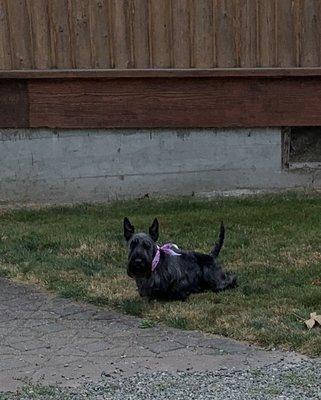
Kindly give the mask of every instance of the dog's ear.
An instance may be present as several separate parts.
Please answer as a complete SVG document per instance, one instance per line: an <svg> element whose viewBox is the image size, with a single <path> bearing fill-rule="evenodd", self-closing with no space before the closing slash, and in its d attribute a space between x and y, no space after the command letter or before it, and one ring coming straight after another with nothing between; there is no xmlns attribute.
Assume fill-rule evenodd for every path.
<svg viewBox="0 0 321 400"><path fill-rule="evenodd" d="M157 241L159 234L159 223L157 219L158 218L155 218L152 224L149 229L149 234L155 243Z"/></svg>
<svg viewBox="0 0 321 400"><path fill-rule="evenodd" d="M133 236L135 229L133 225L132 225L127 217L125 217L124 220L123 224L124 228L124 236L127 242L128 241L129 241L132 236Z"/></svg>

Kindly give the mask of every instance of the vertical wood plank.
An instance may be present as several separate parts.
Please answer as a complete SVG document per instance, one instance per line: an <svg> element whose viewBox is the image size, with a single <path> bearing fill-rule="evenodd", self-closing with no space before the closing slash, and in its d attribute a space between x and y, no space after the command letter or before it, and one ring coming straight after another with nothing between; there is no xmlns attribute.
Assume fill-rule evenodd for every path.
<svg viewBox="0 0 321 400"><path fill-rule="evenodd" d="M89 13L91 32L91 40L92 62L92 68L111 68L111 57L109 43L109 39L110 31L108 15L109 11L108 6L108 2L105 0L91 0L89 5Z"/></svg>
<svg viewBox="0 0 321 400"><path fill-rule="evenodd" d="M303 0L302 11L302 44L301 51L300 66L305 67L311 67L320 66L321 58L321 13L321 4L320 0Z"/></svg>
<svg viewBox="0 0 321 400"><path fill-rule="evenodd" d="M191 68L190 50L190 34L191 36L190 27L190 19L189 4L189 0L172 0L172 32L173 60L173 64L174 68Z"/></svg>
<svg viewBox="0 0 321 400"><path fill-rule="evenodd" d="M113 0L105 0L107 3L107 9L108 13L107 17L108 31L109 34L108 39L108 45L110 57L110 62L111 68L115 68L114 46L114 28L113 17L114 19L113 10Z"/></svg>
<svg viewBox="0 0 321 400"><path fill-rule="evenodd" d="M294 4L293 0L276 0L276 12L277 18L276 25L277 55L277 67L290 67L296 65L296 46L294 24Z"/></svg>
<svg viewBox="0 0 321 400"><path fill-rule="evenodd" d="M233 19L234 36L235 48L235 66L239 68L241 67L241 63L242 41L242 29L241 25L242 13L242 9L241 4L243 0L234 0L233 9L232 7Z"/></svg>
<svg viewBox="0 0 321 400"><path fill-rule="evenodd" d="M150 0L150 16L151 20L150 25L151 33L150 31L151 38L152 60L154 68L170 68L172 64L172 48L171 44L172 40L171 35L171 26L172 22L171 15L171 0Z"/></svg>
<svg viewBox="0 0 321 400"><path fill-rule="evenodd" d="M213 0L194 0L193 4L194 8L194 23L193 25L194 29L192 33L194 35L193 46L193 57L194 67L199 68L209 68L213 67L215 58L214 52L214 48L213 13Z"/></svg>
<svg viewBox="0 0 321 400"><path fill-rule="evenodd" d="M70 26L69 21L69 13L68 0L57 0L53 1L48 1L48 7L51 43L51 52L52 68L67 69L75 67L74 59L72 50Z"/></svg>
<svg viewBox="0 0 321 400"><path fill-rule="evenodd" d="M321 67L321 0L49 0L0 0L0 69L89 68L204 68L223 67L227 68L240 67Z"/></svg>
<svg viewBox="0 0 321 400"><path fill-rule="evenodd" d="M132 0L133 14L133 30L134 52L134 60L135 68L150 68L149 42L148 29L149 25L148 18L149 18L148 5L148 0Z"/></svg>
<svg viewBox="0 0 321 400"><path fill-rule="evenodd" d="M112 0L112 8L113 30L113 42L114 56L115 68L131 68L133 63L132 57L131 42L131 29L128 23L131 21L131 17L132 9L130 6L130 0Z"/></svg>
<svg viewBox="0 0 321 400"><path fill-rule="evenodd" d="M12 53L13 68L18 69L30 69L34 68L33 55L33 46L30 28L30 21L27 7L26 0L15 0L17 1L7 0L7 7L10 29L10 35L11 47L13 54Z"/></svg>
<svg viewBox="0 0 321 400"><path fill-rule="evenodd" d="M47 69L51 68L50 34L48 12L48 4L47 0L34 0L27 2L27 4L30 18L30 22L33 46L33 58L34 56L33 64L36 69Z"/></svg>
<svg viewBox="0 0 321 400"><path fill-rule="evenodd" d="M259 28L258 33L258 37L259 67L276 67L277 63L276 56L276 41L275 8L275 0L265 1L267 0L258 0L258 26Z"/></svg>
<svg viewBox="0 0 321 400"><path fill-rule="evenodd" d="M216 32L217 66L226 68L233 67L237 66L239 62L239 51L237 48L237 40L235 26L235 16L237 9L235 2L237 0L219 0L217 3L215 19Z"/></svg>
<svg viewBox="0 0 321 400"><path fill-rule="evenodd" d="M239 4L240 16L240 22L239 26L240 32L240 67L249 68L258 66L258 35L257 26L258 28L257 19L258 4L257 0L241 0Z"/></svg>
<svg viewBox="0 0 321 400"><path fill-rule="evenodd" d="M88 0L71 0L70 4L71 12L72 33L73 33L72 39L74 44L75 60L75 66L78 68L92 68L91 39L90 27L89 8L89 4Z"/></svg>
<svg viewBox="0 0 321 400"><path fill-rule="evenodd" d="M5 0L0 0L0 69L7 70L13 68L11 61L11 56L12 56L11 52L10 43L10 33L8 23L8 18Z"/></svg>
<svg viewBox="0 0 321 400"><path fill-rule="evenodd" d="M134 68L135 66L135 44L134 39L135 41L134 32L134 17L135 11L134 4L133 0L127 0L127 7L125 8L125 12L127 36L129 53L129 63L128 67L130 68Z"/></svg>
<svg viewBox="0 0 321 400"><path fill-rule="evenodd" d="M293 23L293 27L294 57L294 62L293 66L295 67L299 67L301 63L302 43L302 33L303 25L302 27L303 9L303 1L305 0L292 0L293 20L292 25Z"/></svg>

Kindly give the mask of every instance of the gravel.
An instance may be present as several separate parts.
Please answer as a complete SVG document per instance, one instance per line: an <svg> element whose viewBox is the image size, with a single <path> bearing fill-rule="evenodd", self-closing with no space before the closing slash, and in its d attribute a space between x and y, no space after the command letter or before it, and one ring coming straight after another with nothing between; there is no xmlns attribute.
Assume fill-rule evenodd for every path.
<svg viewBox="0 0 321 400"><path fill-rule="evenodd" d="M102 378L99 383L89 383L77 389L60 389L55 387L33 386L26 387L20 392L16 394L0 394L0 400L27 400L31 399L44 400L105 400L109 399L118 400L128 400L132 399L151 400L173 399L178 400L195 399L240 400L254 400L273 399L304 400L321 399L321 366L320 361L308 360L297 363L285 365L281 363L259 369L252 369L244 371L232 370L221 370L217 372L197 373L182 373L172 374L160 372L149 374L137 374L131 377L114 377L109 376Z"/></svg>

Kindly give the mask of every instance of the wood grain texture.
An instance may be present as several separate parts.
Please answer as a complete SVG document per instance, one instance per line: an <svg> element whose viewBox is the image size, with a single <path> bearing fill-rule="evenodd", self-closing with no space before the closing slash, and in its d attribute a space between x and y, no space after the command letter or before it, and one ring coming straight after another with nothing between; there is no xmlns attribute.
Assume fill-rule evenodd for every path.
<svg viewBox="0 0 321 400"><path fill-rule="evenodd" d="M133 16L132 14L133 22L133 28L132 35L133 33L134 59L134 68L150 68L150 54L149 50L150 46L149 39L149 23L148 19L149 17L148 2L145 0L131 0L132 4Z"/></svg>
<svg viewBox="0 0 321 400"><path fill-rule="evenodd" d="M111 0L111 9L113 25L113 47L115 68L132 68L134 63L133 58L133 48L131 45L132 37L133 33L132 29L133 19L133 11L132 4L130 0Z"/></svg>
<svg viewBox="0 0 321 400"><path fill-rule="evenodd" d="M190 19L192 14L189 5L189 0L172 0L172 42L173 60L173 64L174 68L188 68L192 65L191 54L191 23Z"/></svg>
<svg viewBox="0 0 321 400"><path fill-rule="evenodd" d="M107 2L99 0L91 0L89 8L90 29L91 33L92 64L91 65L92 68L111 68L112 65L111 60L110 45L109 47L110 39L110 29L108 15L109 11Z"/></svg>
<svg viewBox="0 0 321 400"><path fill-rule="evenodd" d="M29 127L29 122L28 98L27 91L27 85L25 81L0 81L0 128L12 128Z"/></svg>
<svg viewBox="0 0 321 400"><path fill-rule="evenodd" d="M193 67L200 68L209 68L214 66L215 62L215 58L214 49L215 49L214 42L215 34L214 36L213 17L213 0L194 0L193 3L194 8L192 14L194 19L193 24L193 30L191 33L193 36Z"/></svg>
<svg viewBox="0 0 321 400"><path fill-rule="evenodd" d="M172 23L171 0L149 0L150 16L150 29L151 51L152 66L155 68L168 68L172 66L172 38L171 34L172 28Z"/></svg>
<svg viewBox="0 0 321 400"><path fill-rule="evenodd" d="M28 12L30 17L30 26L32 38L33 52L34 61L33 64L36 69L46 69L50 68L52 64L51 59L51 55L50 46L51 42L50 33L49 17L48 8L48 4L47 0L34 0L26 3L28 8Z"/></svg>
<svg viewBox="0 0 321 400"><path fill-rule="evenodd" d="M81 69L110 68L114 69L179 68L199 68L306 67L321 67L321 0L49 0L0 0L0 69Z"/></svg>
<svg viewBox="0 0 321 400"><path fill-rule="evenodd" d="M86 69L80 70L72 69L38 70L18 70L0 71L0 79L6 79L10 80L19 79L37 80L50 79L54 80L59 79L92 79L115 78L198 78L247 77L262 77L273 78L296 77L321 77L321 68L316 68L235 68L193 69Z"/></svg>
<svg viewBox="0 0 321 400"><path fill-rule="evenodd" d="M294 50L293 48L294 54L294 66L299 67L301 63L302 51L302 36L303 24L302 26L303 20L303 0L292 0L292 9L293 9L292 13L293 23L292 21L293 27L293 36Z"/></svg>
<svg viewBox="0 0 321 400"><path fill-rule="evenodd" d="M240 13L238 17L239 23L237 28L240 33L240 58L239 67L247 67L249 68L258 66L259 43L258 40L259 36L258 35L259 6L257 0L240 0L238 7Z"/></svg>
<svg viewBox="0 0 321 400"><path fill-rule="evenodd" d="M297 44L295 34L295 21L294 14L295 16L294 1L296 0L276 0L276 36L277 58L277 67L284 67L290 65L297 66L297 59L296 55L297 49Z"/></svg>
<svg viewBox="0 0 321 400"><path fill-rule="evenodd" d="M321 77L272 78L234 78L212 78L136 78L79 80L29 81L30 119L30 127L73 128L124 128L209 127L307 126L321 125Z"/></svg>
<svg viewBox="0 0 321 400"><path fill-rule="evenodd" d="M10 39L12 64L14 69L35 68L34 49L31 32L30 20L30 16L28 12L27 0L6 0L6 6L8 18L8 24L10 31Z"/></svg>
<svg viewBox="0 0 321 400"><path fill-rule="evenodd" d="M319 65L321 61L321 16L321 4L320 0L307 0L303 2L301 11L302 15L302 22L301 29L302 27L301 38L302 42L301 45L301 49L300 66L304 67L309 66Z"/></svg>
<svg viewBox="0 0 321 400"><path fill-rule="evenodd" d="M240 62L240 45L237 34L240 34L236 30L236 19L235 15L240 10L236 8L236 4L234 0L219 0L216 7L214 15L215 15L215 19L214 23L216 27L216 53L217 67L237 67Z"/></svg>
<svg viewBox="0 0 321 400"><path fill-rule="evenodd" d="M8 18L6 4L6 0L0 0L0 68L5 69L10 69L14 68L11 58L12 54L10 43L10 32L8 22Z"/></svg>
<svg viewBox="0 0 321 400"><path fill-rule="evenodd" d="M276 0L272 0L268 1L264 0L258 0L257 4L258 10L257 30L258 50L258 66L262 67L277 67L277 50L276 43L277 39L276 34Z"/></svg>
<svg viewBox="0 0 321 400"><path fill-rule="evenodd" d="M71 41L72 36L71 32L68 0L56 0L48 2L48 8L50 28L51 46L51 52L52 68L59 69L75 68L75 64L73 48Z"/></svg>
<svg viewBox="0 0 321 400"><path fill-rule="evenodd" d="M71 39L74 44L75 64L76 68L92 68L92 57L91 36L91 32L89 12L89 0L70 0L70 7L71 23L73 27L71 31Z"/></svg>

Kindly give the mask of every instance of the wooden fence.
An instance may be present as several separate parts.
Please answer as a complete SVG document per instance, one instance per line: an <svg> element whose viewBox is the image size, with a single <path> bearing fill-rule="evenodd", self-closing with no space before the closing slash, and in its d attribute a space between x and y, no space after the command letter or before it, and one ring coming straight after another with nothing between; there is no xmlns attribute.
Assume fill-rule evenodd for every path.
<svg viewBox="0 0 321 400"><path fill-rule="evenodd" d="M321 67L321 0L315 0L0 0L0 69L5 70L28 69L89 69L202 68L211 68L296 67Z"/></svg>

